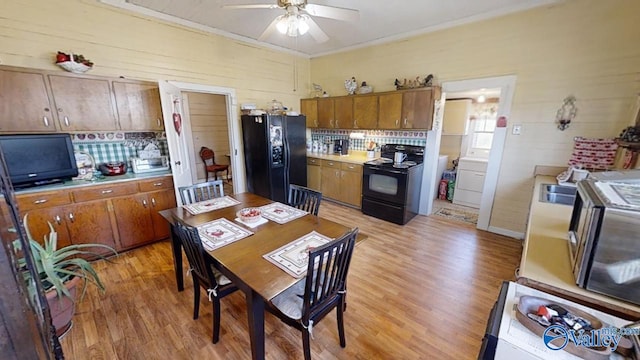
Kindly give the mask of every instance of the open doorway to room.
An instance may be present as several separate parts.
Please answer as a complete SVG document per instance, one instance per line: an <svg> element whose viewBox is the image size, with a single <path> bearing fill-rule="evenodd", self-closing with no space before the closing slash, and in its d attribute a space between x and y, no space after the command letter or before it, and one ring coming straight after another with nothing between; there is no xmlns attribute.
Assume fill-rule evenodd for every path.
<svg viewBox="0 0 640 360"><path fill-rule="evenodd" d="M492 125L492 120L482 122L482 127L479 122L474 123L473 136L469 135L470 120L465 122L467 135L459 135L459 138L442 136L442 131L438 132L439 141L427 142L427 151L432 151L441 155L451 153L452 158L447 160L447 167L451 167L456 153L466 156L472 160L479 158L485 162L483 179L480 183L477 178L474 186L481 187L476 228L501 233L500 229L490 229L489 226L501 163L506 135L506 124ZM442 91L447 94L446 99L451 93L451 99L467 92L480 92L484 89L495 89L499 90L498 95L492 95L498 99L497 106L492 117L508 120L515 87L516 77L512 75L496 77L444 82L442 86ZM472 163L469 171L478 173L478 165ZM434 173L433 175L439 184L438 174ZM433 204L427 214L433 214ZM445 112L449 101L445 101ZM489 129L493 129L492 134L488 135ZM489 94L488 92L485 96L485 103ZM480 155L487 156L483 160ZM486 147L490 147L487 151Z"/></svg>
<svg viewBox="0 0 640 360"><path fill-rule="evenodd" d="M191 137L190 157L192 178L195 183L204 182L207 177L203 162L199 155L200 148L206 147L215 151L215 164L229 165L229 172L220 172L217 177L224 180L224 188L225 194L234 194L232 181L233 171L231 164L231 151L227 111L226 95L187 91L183 91L184 111L190 123ZM209 180L215 178L214 173L209 173Z"/></svg>
<svg viewBox="0 0 640 360"><path fill-rule="evenodd" d="M494 88L490 89L482 88L468 91L446 93L439 157L441 163L438 168L438 178L441 179L438 188L438 195L434 202L433 213L439 215L475 224L477 223L486 170L497 121L497 111L500 100L500 88Z"/></svg>

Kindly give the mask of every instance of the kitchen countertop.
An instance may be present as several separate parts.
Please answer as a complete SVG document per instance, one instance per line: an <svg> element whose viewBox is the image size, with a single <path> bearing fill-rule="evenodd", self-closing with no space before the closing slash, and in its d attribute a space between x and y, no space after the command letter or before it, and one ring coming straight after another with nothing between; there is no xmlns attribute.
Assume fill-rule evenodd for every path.
<svg viewBox="0 0 640 360"><path fill-rule="evenodd" d="M580 288L576 284L570 264L570 258L568 244L568 232L572 209L572 206L540 202L539 200L540 185L545 183L556 184L556 179L552 176L537 176L535 183L521 262L518 276L556 287L582 297L590 298L602 303L611 304L640 313L640 306L635 305Z"/></svg>
<svg viewBox="0 0 640 360"><path fill-rule="evenodd" d="M128 172L122 175L112 176L99 176L95 179L90 181L84 180L72 180L54 184L32 187L21 189L15 189L15 193L18 195L46 191L50 191L66 189L78 187L83 187L95 185L113 184L114 183L132 181L150 178L167 176L171 176L171 170L162 170L157 172L140 173L136 174L132 172Z"/></svg>
<svg viewBox="0 0 640 360"><path fill-rule="evenodd" d="M363 163L374 159L375 158L367 158L366 151L350 151L348 155L341 155L327 154L307 152L307 157L310 157L327 160L337 161L362 165ZM376 158L380 157L379 156L379 152L376 152Z"/></svg>

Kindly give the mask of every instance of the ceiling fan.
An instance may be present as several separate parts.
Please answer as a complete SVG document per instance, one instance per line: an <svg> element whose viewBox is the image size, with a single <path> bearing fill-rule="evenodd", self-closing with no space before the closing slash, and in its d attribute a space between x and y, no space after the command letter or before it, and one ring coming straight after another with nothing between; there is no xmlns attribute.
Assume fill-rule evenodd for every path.
<svg viewBox="0 0 640 360"><path fill-rule="evenodd" d="M347 21L359 21L359 14L358 10L323 5L309 4L307 0L277 0L277 4L257 4L235 5L224 5L223 8L234 9L280 9L285 11L285 14L280 15L274 19L257 40L263 41L272 35L276 30L283 34L293 37L309 32L316 42L321 43L328 41L329 37L317 24L310 16L314 16Z"/></svg>

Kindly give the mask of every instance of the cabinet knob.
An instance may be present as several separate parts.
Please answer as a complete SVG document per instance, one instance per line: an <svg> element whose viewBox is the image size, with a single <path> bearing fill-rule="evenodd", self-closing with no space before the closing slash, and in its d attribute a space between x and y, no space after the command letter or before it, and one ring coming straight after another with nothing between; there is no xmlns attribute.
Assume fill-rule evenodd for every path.
<svg viewBox="0 0 640 360"><path fill-rule="evenodd" d="M151 201L153 207L157 206L156 205L156 203L155 198L152 198Z"/></svg>
<svg viewBox="0 0 640 360"><path fill-rule="evenodd" d="M153 183L154 188L155 187L158 187L163 185L163 182L155 182L157 183Z"/></svg>
<svg viewBox="0 0 640 360"><path fill-rule="evenodd" d="M404 125L406 128L407 124L407 118L404 118Z"/></svg>
<svg viewBox="0 0 640 360"><path fill-rule="evenodd" d="M314 120L315 127L318 127L318 121L319 120L315 119Z"/></svg>
<svg viewBox="0 0 640 360"><path fill-rule="evenodd" d="M64 122L67 127L70 125L70 122L68 117L66 116L64 116Z"/></svg>
<svg viewBox="0 0 640 360"><path fill-rule="evenodd" d="M174 164L178 166L182 165L181 164L181 161L175 161Z"/></svg>
<svg viewBox="0 0 640 360"><path fill-rule="evenodd" d="M161 125L161 121L160 118L157 118L157 125L160 129Z"/></svg>
<svg viewBox="0 0 640 360"><path fill-rule="evenodd" d="M56 215L54 219L55 219L55 222L59 225L61 225L62 221L61 217L58 215Z"/></svg>
<svg viewBox="0 0 640 360"><path fill-rule="evenodd" d="M395 123L396 128L399 124L399 119L396 119L395 122Z"/></svg>
<svg viewBox="0 0 640 360"><path fill-rule="evenodd" d="M145 198L142 202L143 205L146 209L148 205L148 204L146 199Z"/></svg>
<svg viewBox="0 0 640 360"><path fill-rule="evenodd" d="M68 216L69 219L72 223L75 222L75 218L73 213L69 213Z"/></svg>
<svg viewBox="0 0 640 360"><path fill-rule="evenodd" d="M109 194L113 192L113 190L111 189L107 189L109 190L102 190L101 193L104 194Z"/></svg>
<svg viewBox="0 0 640 360"><path fill-rule="evenodd" d="M354 120L354 125L353 123L354 127L354 128L358 128L357 120Z"/></svg>
<svg viewBox="0 0 640 360"><path fill-rule="evenodd" d="M49 122L47 117L45 116L43 116L43 122L46 127L49 127Z"/></svg>
<svg viewBox="0 0 640 360"><path fill-rule="evenodd" d="M47 202L49 200L45 199L38 199L40 200L36 200L32 203L39 205L39 204L43 204Z"/></svg>

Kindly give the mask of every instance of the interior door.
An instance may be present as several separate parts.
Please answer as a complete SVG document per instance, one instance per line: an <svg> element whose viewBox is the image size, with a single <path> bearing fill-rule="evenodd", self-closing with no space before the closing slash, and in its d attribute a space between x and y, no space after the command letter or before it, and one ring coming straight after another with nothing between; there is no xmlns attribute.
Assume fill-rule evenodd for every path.
<svg viewBox="0 0 640 360"><path fill-rule="evenodd" d="M174 184L174 188L177 200L179 201L180 197L177 189L183 186L188 186L192 184L192 180L189 157L189 147L191 146L187 132L184 128L186 123L185 114L183 108L183 101L181 89L165 81L159 81L159 85L161 101L167 139L171 161L171 166Z"/></svg>

